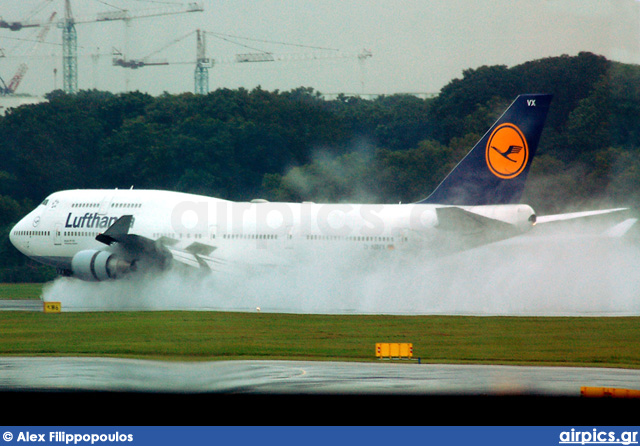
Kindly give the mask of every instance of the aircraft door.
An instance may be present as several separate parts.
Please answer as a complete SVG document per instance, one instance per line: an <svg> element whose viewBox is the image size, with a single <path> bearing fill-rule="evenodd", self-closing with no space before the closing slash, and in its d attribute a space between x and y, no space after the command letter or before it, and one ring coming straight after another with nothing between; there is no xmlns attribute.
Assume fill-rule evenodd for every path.
<svg viewBox="0 0 640 446"><path fill-rule="evenodd" d="M394 245L397 247L405 245L408 240L407 230L402 228L397 228L393 230Z"/></svg>
<svg viewBox="0 0 640 446"><path fill-rule="evenodd" d="M54 245L61 245L62 239L62 224L58 223L57 223L53 232L53 239Z"/></svg>
<svg viewBox="0 0 640 446"><path fill-rule="evenodd" d="M285 229L284 240L284 245L285 249L293 249L293 227L292 225L288 225Z"/></svg>
<svg viewBox="0 0 640 446"><path fill-rule="evenodd" d="M104 197L100 203L100 205L99 209L97 213L101 215L103 215L107 214L112 198L112 194L109 194L105 196Z"/></svg>

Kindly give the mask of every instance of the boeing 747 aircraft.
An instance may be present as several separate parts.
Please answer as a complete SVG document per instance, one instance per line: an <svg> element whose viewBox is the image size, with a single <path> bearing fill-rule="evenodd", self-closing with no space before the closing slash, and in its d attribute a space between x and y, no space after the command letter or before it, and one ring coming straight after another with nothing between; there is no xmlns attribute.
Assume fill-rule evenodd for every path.
<svg viewBox="0 0 640 446"><path fill-rule="evenodd" d="M551 94L528 94L519 96L465 157L427 198L416 203L376 205L354 204L279 203L260 200L237 202L183 193L154 190L70 190L53 193L16 225L10 233L10 240L18 250L37 261L56 267L61 274L91 281L116 279L141 270L164 270L177 263L204 270L218 271L242 265L291 265L302 256L312 256L321 250L373 256L396 255L412 251L442 253L468 248L516 236L531 229L536 223L616 212L624 209L613 209L538 218L530 206L519 203L551 101Z"/></svg>

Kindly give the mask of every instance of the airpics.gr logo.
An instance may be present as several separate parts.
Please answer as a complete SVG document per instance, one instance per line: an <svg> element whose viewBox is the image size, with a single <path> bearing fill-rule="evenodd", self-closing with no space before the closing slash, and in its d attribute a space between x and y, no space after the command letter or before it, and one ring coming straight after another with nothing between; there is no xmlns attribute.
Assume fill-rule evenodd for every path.
<svg viewBox="0 0 640 446"><path fill-rule="evenodd" d="M500 125L493 131L488 140L485 154L487 165L492 173L498 177L504 179L511 179L516 177L522 173L526 167L529 156L529 151L526 139L523 133L516 125L509 123L505 123Z"/></svg>

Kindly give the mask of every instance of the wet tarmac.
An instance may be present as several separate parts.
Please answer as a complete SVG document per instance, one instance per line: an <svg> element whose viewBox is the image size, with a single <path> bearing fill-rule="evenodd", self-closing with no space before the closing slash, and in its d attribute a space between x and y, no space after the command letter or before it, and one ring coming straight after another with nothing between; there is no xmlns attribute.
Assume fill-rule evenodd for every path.
<svg viewBox="0 0 640 446"><path fill-rule="evenodd" d="M513 395L580 396L581 386L593 386L623 388L640 388L640 370L605 368L547 367L475 365L419 364L415 361L388 360L368 363L313 361L239 360L235 361L181 362L128 359L71 357L59 358L28 358L0 357L0 390L65 390L200 393L204 392L266 394L320 394L467 395Z"/></svg>
<svg viewBox="0 0 640 446"><path fill-rule="evenodd" d="M184 414L189 414L188 423L209 424L207 412L194 411L198 405L214 404L220 412L211 419L223 424L263 424L261 413L287 415L276 424L306 424L308 412L296 410L296 406L312 404L314 413L323 404L322 415L314 415L313 422L330 420L333 424L352 424L350 416L364 417L374 423L446 424L476 424L487 404L499 404L490 415L499 415L498 424L520 424L520 414L533 410L544 421L536 423L537 418L522 418L522 424L576 423L615 424L622 422L640 409L640 400L617 402L611 407L593 406L580 397L582 386L633 389L640 389L640 370L607 368L431 364L421 364L416 360L385 360L363 363L351 362L255 360L184 362L93 357L0 357L0 395L6 407L19 408L9 412L10 421L19 422L21 412L30 413L41 405L67 407L66 411L38 412L50 415L43 423L74 424L65 414L72 415L83 423L94 423L94 414L107 423L121 422L121 416L153 416L150 422L185 424ZM43 311L42 301L6 301L0 301L0 311ZM429 405L429 415L423 418L422 408L413 403ZM236 418L241 411L245 418Z"/></svg>
<svg viewBox="0 0 640 446"><path fill-rule="evenodd" d="M5 411L5 424L73 425L78 424L185 425L403 425L482 425L633 424L640 405L639 399L584 398L579 395L581 386L639 388L640 370L592 368L427 364L390 362L358 363L295 361L246 361L178 362L106 358L42 358L0 357L0 395Z"/></svg>
<svg viewBox="0 0 640 446"><path fill-rule="evenodd" d="M10 300L0 299L0 311L36 311L43 312L43 301L39 300Z"/></svg>

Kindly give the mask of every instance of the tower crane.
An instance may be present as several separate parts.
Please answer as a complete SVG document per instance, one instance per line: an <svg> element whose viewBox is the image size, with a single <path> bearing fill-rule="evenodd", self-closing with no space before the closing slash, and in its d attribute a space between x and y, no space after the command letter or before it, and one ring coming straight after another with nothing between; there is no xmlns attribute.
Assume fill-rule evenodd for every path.
<svg viewBox="0 0 640 446"><path fill-rule="evenodd" d="M279 55L271 52L262 51L251 53L236 54L232 59L211 59L206 56L206 37L207 33L216 37L225 36L218 33L206 32L198 29L170 42L152 53L140 59L126 59L119 50L114 49L113 65L131 69L136 69L148 66L152 66L176 64L195 64L194 79L194 94L207 94L209 90L209 76L208 69L217 64L289 61L305 61L331 59L339 59L356 58L362 61L372 57L372 52L366 49L357 53L345 52L331 48L313 47L306 45L286 44L279 42L269 42L288 45L332 51L323 53L316 52L312 53L292 53ZM196 57L195 62L175 62L171 63L165 60L152 60L150 57L189 37L196 33Z"/></svg>
<svg viewBox="0 0 640 446"><path fill-rule="evenodd" d="M70 0L65 0L66 6L65 19L63 23L63 68L64 90L68 93L72 93L77 92L77 38L75 30L75 23L83 23L117 21L121 20L128 22L135 19L194 12L202 12L204 9L203 4L194 3L190 3L186 6L174 7L166 7L159 9L140 11L131 11L123 9L119 11L99 13L95 19L90 19L74 20L71 14Z"/></svg>
<svg viewBox="0 0 640 446"><path fill-rule="evenodd" d="M204 57L206 51L204 39L202 41L198 40L197 52L198 60L206 61L208 67L212 67L216 63L245 63L268 62L299 61L327 60L332 59L351 59L356 58L362 63L373 55L371 51L365 49L359 52L347 52L332 48L290 43L248 38L247 37L235 36L212 32L205 32L216 38L256 51L248 53L236 54L232 60L211 60ZM302 53L276 54L269 51L265 51L237 42L238 39L255 42L297 47L316 50L312 52ZM199 68L196 64L195 87L195 94L204 94L208 93L208 71L200 69L203 73L199 76Z"/></svg>
<svg viewBox="0 0 640 446"><path fill-rule="evenodd" d="M4 28L9 29L12 31L17 31L23 28L40 27L44 24L37 22L31 22L27 20L36 14L47 6L52 0L44 0L34 8L28 15L27 19L20 21L12 22L8 22L4 20L0 16L0 28Z"/></svg>
<svg viewBox="0 0 640 446"><path fill-rule="evenodd" d="M7 95L14 94L28 69L28 65L24 62L19 65L19 66L16 72L10 81L8 85L0 78L3 84L0 88L0 94ZM43 42L50 28L50 26L57 13L53 12L50 16L47 23L38 33L35 43L32 47L27 57L31 56L39 44Z"/></svg>
<svg viewBox="0 0 640 446"><path fill-rule="evenodd" d="M95 16L74 18L70 0L65 0L65 17L57 23L58 28L62 28L63 40L63 88L66 93L77 93L77 33L74 25L79 24L116 21L123 21L128 22L136 19L195 12L202 12L204 8L203 3L191 2L186 5L166 6L161 8L131 11L124 9L116 11L99 13ZM43 23L26 21L7 22L0 17L0 28L5 28L15 32L24 28L45 26Z"/></svg>
<svg viewBox="0 0 640 446"><path fill-rule="evenodd" d="M70 0L65 0L65 17L63 22L57 25L62 29L63 53L63 90L67 93L77 93L77 35L75 27L75 22L72 13Z"/></svg>
<svg viewBox="0 0 640 446"><path fill-rule="evenodd" d="M199 29L197 31L196 60L196 65L194 75L194 90L195 94L207 94L209 90L209 76L208 69L213 66L211 59L206 57L206 34Z"/></svg>
<svg viewBox="0 0 640 446"><path fill-rule="evenodd" d="M203 3L192 2L185 5L167 6L161 8L157 8L131 11L124 9L113 11L102 12L92 16L76 17L74 23L79 24L101 22L117 21L122 20L126 21L141 18L154 17L177 14L195 12L202 12L204 9ZM32 21L26 20L9 22L0 17L0 29L8 29L12 31L19 31L25 28L42 27L45 23L38 21ZM64 19L57 24L59 25L64 23ZM69 1L65 0L65 9Z"/></svg>
<svg viewBox="0 0 640 446"><path fill-rule="evenodd" d="M119 66L124 68L137 69L145 66L156 65L170 65L166 60L158 61L153 61L146 58L142 60L132 59L126 59L126 57L120 50L116 48L112 48L112 55L113 57L112 62L114 66Z"/></svg>

